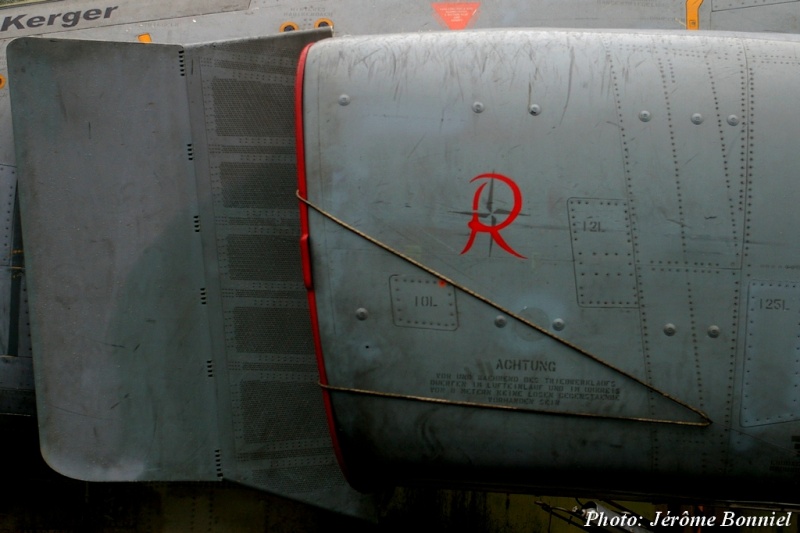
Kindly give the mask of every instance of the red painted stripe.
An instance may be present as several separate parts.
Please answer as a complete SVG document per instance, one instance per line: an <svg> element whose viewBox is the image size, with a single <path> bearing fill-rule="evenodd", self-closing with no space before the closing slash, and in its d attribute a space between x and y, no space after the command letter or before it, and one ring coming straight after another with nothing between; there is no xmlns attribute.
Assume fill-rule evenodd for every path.
<svg viewBox="0 0 800 533"><path fill-rule="evenodd" d="M300 55L296 74L295 91L295 121L296 149L298 180L298 190L301 197L307 198L307 190L304 145L303 112L303 84L306 58L310 47L315 43L309 43L302 51ZM303 279L309 294L313 294L313 285L309 241L308 205L300 201L301 229L301 252ZM315 335L317 329L315 323Z"/></svg>
<svg viewBox="0 0 800 533"><path fill-rule="evenodd" d="M307 292L318 369L321 383L327 385L328 383L321 343L317 305L313 282L309 234L309 224L308 207L304 202L299 202L301 225L301 233L300 242L303 277ZM302 51L299 60L296 77L295 90L295 108L296 146L298 181L298 189L301 197L307 198L307 186L304 143L303 104L303 86L306 61L309 50L314 43L310 43ZM330 395L328 389L322 389L322 393L326 414L327 421L335 455L345 478L349 479L348 472L343 457L336 429Z"/></svg>

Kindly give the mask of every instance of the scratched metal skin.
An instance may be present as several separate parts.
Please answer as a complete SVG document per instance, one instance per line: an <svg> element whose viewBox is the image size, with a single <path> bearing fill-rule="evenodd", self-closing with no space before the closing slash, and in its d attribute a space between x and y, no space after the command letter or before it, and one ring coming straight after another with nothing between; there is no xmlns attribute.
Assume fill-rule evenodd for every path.
<svg viewBox="0 0 800 533"><path fill-rule="evenodd" d="M27 35L52 35L68 38L85 38L135 42L139 35L147 34L157 43L186 44L277 33L288 22L302 30L311 29L322 20L331 20L340 34L384 33L448 30L448 22L428 3L409 3L380 6L361 0L346 0L332 5L328 2L284 2L264 0L217 2L135 2L126 0L107 4L85 1L52 3L42 2L7 7L0 11L0 74L5 75L5 48L11 39ZM4 277L5 296L0 303L1 320L0 345L4 364L0 373L0 387L3 391L2 410L9 413L32 414L34 406L31 354L28 342L27 297L24 274L21 269L23 254L12 243L16 229L13 199L16 193L15 158L7 86L0 89L0 160L3 171L4 211L12 223L3 232L3 264L9 268ZM680 29L686 27L686 8L679 2L656 0L635 5L621 1L586 2L540 1L534 7L528 2L505 0L488 4L474 3L475 11L464 25L469 28L522 27L528 26L549 27ZM797 32L797 2L707 1L700 3L698 15L700 29L721 30Z"/></svg>
<svg viewBox="0 0 800 533"><path fill-rule="evenodd" d="M448 30L448 23L430 4L421 3L381 6L361 0L348 0L331 5L327 2L286 3L266 0L220 2L141 2L123 1L108 5L84 1L25 4L0 11L0 73L5 74L5 48L12 38L28 35L51 35L68 38L85 38L135 42L139 35L148 34L157 43L185 44L277 33L286 22L294 23L299 29L311 29L323 19L332 21L339 33L348 34ZM678 2L656 0L631 6L629 2L608 1L591 3L583 2L541 1L533 9L529 3L508 0L485 5L478 3L466 26L472 28L486 28L520 26L559 27L677 29L686 27L686 9ZM7 364L2 366L3 411L30 415L33 411L31 354L27 339L25 275L10 268L5 283L9 288L0 311L4 317L0 340ZM699 28L704 29L797 32L797 2L769 3L705 1L699 7ZM14 220L13 198L16 190L15 160L8 92L0 88L0 161L6 177L3 187L6 215ZM21 263L22 254L11 243L15 231L13 223L4 232L3 264L12 268L14 262ZM64 13L78 13L67 18Z"/></svg>
<svg viewBox="0 0 800 533"><path fill-rule="evenodd" d="M448 30L448 25L429 3L379 5L365 0L342 0L334 4L325 1L288 3L272 0L213 2L140 2L126 1L104 4L88 1L73 1L30 4L0 9L0 73L7 77L5 50L10 39L26 35L55 35L65 38L85 38L136 43L138 35L149 33L155 43L187 44L273 34L286 22L295 22L299 29L311 29L322 18L333 21L338 34L362 34ZM0 367L0 408L3 412L29 415L34 413L33 374L27 315L27 284L18 240L19 226L15 212L16 160L11 124L11 109L7 85L0 87L0 198L9 223L3 231L2 265L6 267L0 285L0 352L4 353ZM646 28L674 30L685 28L686 13L682 2L659 0L643 3L607 1L590 3L574 0L570 2L550 0L535 3L508 0L480 4L466 27L473 28L521 27ZM705 1L699 7L700 30L717 30L797 32L797 2ZM773 416L791 416L791 396L776 410L751 382L745 384L742 405L744 425L773 424ZM748 287L754 305L782 306L787 298L759 292L771 290L759 280L771 278L764 274ZM579 216L584 208L609 209L608 220L619 220L617 208L572 202L573 212ZM534 320L550 319L545 310L530 308L525 312ZM748 338L761 338L765 320L749 329ZM532 339L538 335L510 322L521 338ZM465 193L462 211L469 211L473 190ZM778 59L772 65L778 78L786 75ZM768 361L763 369L757 365L750 371L776 373ZM779 113L776 124L783 128L786 117ZM79 19L64 17L64 13L81 12ZM792 294L793 287L790 282L779 290ZM776 468L792 470L794 466L776 464ZM478 242L488 239L486 234L479 234ZM775 231L785 231L777 222ZM585 301L594 301L590 291ZM673 286L668 279L663 284L669 288ZM775 150L792 151L784 146ZM745 438L740 446L749 446Z"/></svg>
<svg viewBox="0 0 800 533"><path fill-rule="evenodd" d="M325 421L298 252L299 224L295 194L294 120L292 106L270 105L270 99L292 99L297 59L303 46L330 35L329 29L194 47L62 40L19 39L9 49L15 84L13 95L20 174L20 197L31 298L31 328L38 398L37 411L42 454L53 470L86 481L233 481L354 516L374 517L374 501L348 487L337 464Z"/></svg>
<svg viewBox="0 0 800 533"><path fill-rule="evenodd" d="M426 272L314 211L311 216L311 254L323 352L328 380L332 390L336 426L352 481L368 486L392 479L402 482L455 480L466 484L533 488L554 484L580 489L769 501L796 501L796 454L800 293L795 272L800 259L791 230L798 224L793 182L799 154L789 146L800 127L788 98L797 82L797 41L764 35L541 31L497 31L336 39L314 45L306 66L304 122L309 199L324 211L434 271ZM377 393L551 411L547 413L517 412L381 397ZM620 370L616 371L512 319L515 312ZM496 309L450 284L469 289L504 308ZM642 381L671 396L677 403L644 387Z"/></svg>

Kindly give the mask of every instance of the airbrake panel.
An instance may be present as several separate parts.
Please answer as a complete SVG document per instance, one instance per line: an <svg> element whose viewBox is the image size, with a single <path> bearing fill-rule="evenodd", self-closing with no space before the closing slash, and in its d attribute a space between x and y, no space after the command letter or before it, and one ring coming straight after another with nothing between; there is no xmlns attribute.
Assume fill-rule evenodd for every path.
<svg viewBox="0 0 800 533"><path fill-rule="evenodd" d="M184 480L233 480L328 508L363 516L372 513L371 502L347 487L334 457L321 397L297 242L299 234L295 188L293 97L296 66L302 47L331 33L324 31L193 47L27 39L15 41L9 49L20 177L20 189L32 307L31 314L42 452L55 470L80 479L107 481Z"/></svg>

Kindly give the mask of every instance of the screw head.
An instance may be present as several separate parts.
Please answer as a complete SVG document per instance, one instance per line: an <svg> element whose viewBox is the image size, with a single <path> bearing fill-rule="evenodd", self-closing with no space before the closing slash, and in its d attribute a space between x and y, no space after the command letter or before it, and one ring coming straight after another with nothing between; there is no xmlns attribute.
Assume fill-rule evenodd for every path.
<svg viewBox="0 0 800 533"><path fill-rule="evenodd" d="M639 114L639 118L642 122L646 122L650 121L651 117L651 113L650 112L646 110L642 110Z"/></svg>
<svg viewBox="0 0 800 533"><path fill-rule="evenodd" d="M368 311L364 308L358 308L355 313L356 318L359 320L366 320L368 316Z"/></svg>
<svg viewBox="0 0 800 533"><path fill-rule="evenodd" d="M495 318L494 322L496 326L496 327L501 328L505 327L507 324L507 318L501 315L499 315Z"/></svg>
<svg viewBox="0 0 800 533"><path fill-rule="evenodd" d="M565 323L563 319L558 318L553 321L552 325L553 327L556 331L560 331L564 329L565 327Z"/></svg>
<svg viewBox="0 0 800 533"><path fill-rule="evenodd" d="M712 338L718 338L721 332L719 327L715 325L713 325L708 328L708 336Z"/></svg>
<svg viewBox="0 0 800 533"><path fill-rule="evenodd" d="M699 113L695 113L691 116L691 120L694 124L698 125L702 123L704 119L702 115Z"/></svg>
<svg viewBox="0 0 800 533"><path fill-rule="evenodd" d="M483 103L479 101L477 101L473 103L472 108L475 113L481 113L484 111L485 107Z"/></svg>
<svg viewBox="0 0 800 533"><path fill-rule="evenodd" d="M739 118L735 115L729 115L727 118L728 125L735 126L739 124Z"/></svg>
<svg viewBox="0 0 800 533"><path fill-rule="evenodd" d="M529 113L533 116L537 116L541 114L542 110L541 111L541 106L537 104L533 104L529 106Z"/></svg>
<svg viewBox="0 0 800 533"><path fill-rule="evenodd" d="M349 104L351 100L348 94L343 94L339 96L338 101L341 106L345 106Z"/></svg>
<svg viewBox="0 0 800 533"><path fill-rule="evenodd" d="M669 323L664 326L663 330L666 336L671 336L675 335L677 329L675 325L671 323Z"/></svg>

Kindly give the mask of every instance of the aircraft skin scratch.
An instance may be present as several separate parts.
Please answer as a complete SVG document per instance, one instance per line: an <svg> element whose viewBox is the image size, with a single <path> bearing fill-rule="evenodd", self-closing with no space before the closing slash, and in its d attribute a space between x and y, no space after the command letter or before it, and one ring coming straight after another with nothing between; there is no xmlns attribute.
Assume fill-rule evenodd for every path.
<svg viewBox="0 0 800 533"><path fill-rule="evenodd" d="M335 5L259 0L97 3L66 1L11 5L0 11L0 38L9 51L0 97L0 197L10 197L6 243L14 242L14 197L20 195L27 266L5 259L24 284L0 277L0 340L10 357L38 361L25 388L37 380L42 438L51 464L84 479L237 479L287 495L356 515L375 505L345 486L338 462L356 486L425 481L446 484L453 472L479 471L465 483L529 489L559 485L576 470L576 457L626 473L614 491L648 496L658 475L719 476L735 496L796 499L795 446L793 313L800 305L791 230L795 225L791 180L796 163L793 93L800 3L713 7L702 0L583 3L509 0L464 4L414 3L394 6L390 17L367 0L342 0ZM605 367L595 368L513 317L517 314L685 403L671 405ZM144 130L146 112L115 119L111 98L134 87L150 93L149 115L162 129ZM618 419L696 423L699 411L715 424L694 433L630 429ZM303 480L314 467L332 477L316 492L275 477L284 467ZM360 240L354 229L420 261L423 271ZM68 402L69 394L86 395L84 405L107 405L116 425ZM322 208L297 207L295 170L309 181L307 199ZM45 116L15 85L54 103L54 116ZM52 53L21 36L54 37ZM538 481L542 456L560 473ZM298 228L306 232L302 258L293 258ZM191 447L170 433L172 421L188 432ZM606 489L581 477L574 490ZM464 421L449 413L481 403ZM252 114L258 108L270 119L242 126ZM295 142L306 152L298 170L293 162ZM102 450L105 464L90 464L91 450ZM99 378L95 391L79 385L91 375ZM69 348L50 334L68 330ZM120 72L137 66L153 79ZM700 479L695 494L716 494ZM122 131L126 147L107 145ZM114 290L92 292L113 277ZM302 390L304 401L281 400ZM32 340L24 316L30 305ZM565 431L581 438L553 440ZM71 218L82 209L97 217ZM148 145L161 130L171 135Z"/></svg>

